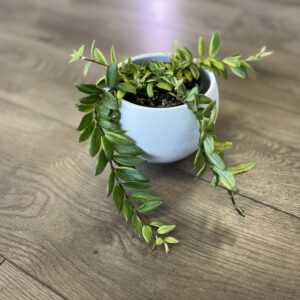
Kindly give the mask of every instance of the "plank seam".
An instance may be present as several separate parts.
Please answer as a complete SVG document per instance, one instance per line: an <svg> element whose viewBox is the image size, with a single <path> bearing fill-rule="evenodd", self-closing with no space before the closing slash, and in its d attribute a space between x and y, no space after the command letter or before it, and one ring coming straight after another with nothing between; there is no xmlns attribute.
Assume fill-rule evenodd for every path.
<svg viewBox="0 0 300 300"><path fill-rule="evenodd" d="M28 276L35 281L36 281L43 286L59 297L64 300L70 300L58 291L53 288L49 285L45 283L20 267L15 263L3 256L3 258L4 258L2 262L0 262L0 266L5 262L7 262L17 269L21 272Z"/></svg>

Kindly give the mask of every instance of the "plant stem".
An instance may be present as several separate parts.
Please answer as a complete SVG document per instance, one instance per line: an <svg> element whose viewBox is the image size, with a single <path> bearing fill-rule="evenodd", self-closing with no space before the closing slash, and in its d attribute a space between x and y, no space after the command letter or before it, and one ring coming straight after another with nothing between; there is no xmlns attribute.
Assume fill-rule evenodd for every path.
<svg viewBox="0 0 300 300"><path fill-rule="evenodd" d="M86 61L101 65L102 66L106 66L106 67L109 65L100 63L99 62L93 59L85 57L86 56L81 56L81 59Z"/></svg>
<svg viewBox="0 0 300 300"><path fill-rule="evenodd" d="M139 213L131 202L125 188L124 187L121 180L120 179L116 174L115 169L115 167L112 161L113 160L108 160L109 163L112 171L114 172L116 180L117 180L118 184L122 190L127 200L128 201L129 201L133 208L134 212L140 219L143 224L143 225L147 224L147 223L143 216ZM104 134L105 136L105 132L101 126L96 122L97 125L96 125L99 130L103 136ZM94 109L94 113L97 118L97 113Z"/></svg>

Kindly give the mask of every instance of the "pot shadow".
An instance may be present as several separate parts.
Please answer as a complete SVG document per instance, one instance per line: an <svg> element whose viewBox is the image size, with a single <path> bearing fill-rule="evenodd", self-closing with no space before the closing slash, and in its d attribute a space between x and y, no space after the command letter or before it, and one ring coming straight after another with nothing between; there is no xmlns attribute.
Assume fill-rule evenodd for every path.
<svg viewBox="0 0 300 300"><path fill-rule="evenodd" d="M226 245L233 246L236 241L236 235L232 231L234 227L229 227L224 221L224 211L228 212L224 204L218 196L220 193L220 189L216 189L210 188L207 183L196 179L192 175L179 170L178 165L182 162L178 162L163 164L146 164L142 166L141 171L150 178L153 185L152 191L157 194L163 197L165 201L164 205L151 214L151 219L160 219L171 224L177 224L176 234L175 235L189 247L189 251L193 249L196 251L211 255L216 251ZM192 155L185 159L192 165L193 159ZM217 199L210 204L209 202L213 196ZM226 193L221 190L225 198ZM201 198L201 190L203 192Z"/></svg>

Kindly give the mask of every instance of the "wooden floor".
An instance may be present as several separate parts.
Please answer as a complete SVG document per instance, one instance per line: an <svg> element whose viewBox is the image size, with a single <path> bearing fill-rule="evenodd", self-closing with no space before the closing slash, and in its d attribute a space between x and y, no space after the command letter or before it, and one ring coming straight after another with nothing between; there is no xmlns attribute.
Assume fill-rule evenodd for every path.
<svg viewBox="0 0 300 300"><path fill-rule="evenodd" d="M300 2L296 0L255 0L249 1L227 0L155 0L151 1L125 0L84 0L1 0L0 7L0 232L0 300L51 299L127 299L171 299L300 299L300 64ZM218 132L220 137L233 140L236 146L227 156L228 163L243 160L255 160L258 164L255 170L239 178L240 193L237 200L246 211L246 218L238 217L222 188L212 189L206 179L194 181L192 170L192 157L170 165L146 165L143 170L153 181L156 192L166 198L166 205L155 215L178 225L177 235L183 243L168 255L159 251L151 252L144 243L136 239L129 226L116 214L111 200L105 197L107 172L96 179L93 175L95 162L88 157L86 145L78 145L75 128L80 117L73 106L78 96L72 84L81 81L80 65L68 65L68 56L72 49L96 39L100 48L107 53L111 44L115 45L119 57L157 51L168 51L174 37L182 44L195 49L198 35L208 36L214 31L221 31L223 35L223 55L238 51L249 55L265 43L274 51L274 55L263 62L255 64L259 73L246 82L234 77L227 82L220 80L221 98ZM95 81L100 72L95 67L87 79Z"/></svg>

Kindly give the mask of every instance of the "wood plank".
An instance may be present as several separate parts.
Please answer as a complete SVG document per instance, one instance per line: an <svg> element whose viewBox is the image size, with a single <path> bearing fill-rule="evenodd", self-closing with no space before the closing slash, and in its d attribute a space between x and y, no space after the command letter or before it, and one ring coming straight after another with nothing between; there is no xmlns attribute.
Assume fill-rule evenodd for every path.
<svg viewBox="0 0 300 300"><path fill-rule="evenodd" d="M34 279L18 269L17 267L6 260L0 266L0 298L3 300L33 300L37 299L42 300L60 300L64 299Z"/></svg>
<svg viewBox="0 0 300 300"><path fill-rule="evenodd" d="M111 203L105 196L107 172L97 179L92 177L94 164L76 140L76 134L73 129L60 123L9 103L2 102L0 125L2 144L0 155L1 164L0 177L1 204L0 209L0 253L44 283L55 288L59 293L70 299L98 299L100 294L102 299L153 299L153 297L167 299L197 299L201 296L216 299L266 299L272 294L273 299L297 299L300 295L299 236L300 224L299 219L279 212L242 197L238 199L247 212L247 218L240 218L234 211L222 189L213 190L205 183L193 180L191 176L177 170L174 165L146 165L144 171L152 178L157 192L166 198L166 206L155 214L155 218L162 218L178 225L177 235L183 243L168 256L161 252L150 252L144 244L136 239L121 217L117 216ZM14 138L17 131L19 139Z"/></svg>

